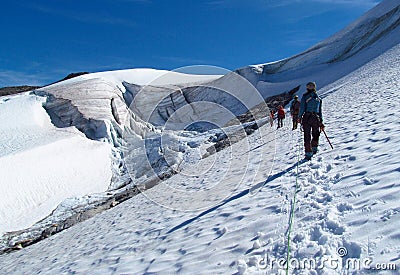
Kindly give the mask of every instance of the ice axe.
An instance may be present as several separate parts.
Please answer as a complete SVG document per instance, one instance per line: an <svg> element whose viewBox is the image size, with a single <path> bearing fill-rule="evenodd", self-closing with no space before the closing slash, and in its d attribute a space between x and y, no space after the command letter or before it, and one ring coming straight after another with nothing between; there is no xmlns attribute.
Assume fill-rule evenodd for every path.
<svg viewBox="0 0 400 275"><path fill-rule="evenodd" d="M333 149L333 147L326 133L324 128L321 129L325 136L328 142L332 149Z"/></svg>

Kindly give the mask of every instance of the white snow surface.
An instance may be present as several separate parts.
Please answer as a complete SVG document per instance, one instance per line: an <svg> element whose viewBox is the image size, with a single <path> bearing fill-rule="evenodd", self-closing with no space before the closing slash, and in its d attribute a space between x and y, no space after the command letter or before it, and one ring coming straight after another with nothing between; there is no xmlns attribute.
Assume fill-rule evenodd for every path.
<svg viewBox="0 0 400 275"><path fill-rule="evenodd" d="M398 118L400 114L400 57L400 3L396 0L385 0L345 29L299 55L276 62L243 68L237 71L254 85L246 95L247 83L232 81L233 73L225 76L199 76L148 69L138 69L88 74L43 88L34 95L29 93L0 98L0 233L25 228L45 217L58 206L58 213L73 207L84 196L120 186L119 178L127 168L134 185L157 179L156 173L163 174L167 164L178 173L140 194L100 214L33 245L12 253L0 255L0 273L30 274L34 273L157 274L285 274L278 261L287 257L289 231L292 260L316 260L316 267L290 269L292 274L371 274L365 263L370 267L397 265L397 271L381 270L377 274L397 274L400 267L400 229L398 224L400 192L400 130ZM265 97L289 90L311 80L317 81L323 101L324 123L334 147L332 151L322 134L320 141L320 152L309 162L297 164L303 153L301 130L291 131L290 118L285 119L285 127L278 130L261 120L263 126L246 138L206 158L202 158L211 142L219 133L211 131L200 134L180 131L193 120L216 118L221 123L244 110L208 87L183 93L180 88L197 82L222 88L251 107L260 102L259 94L254 92L255 87ZM181 107L203 99L228 107L230 117L206 105L188 111ZM146 115L131 112L125 104L128 91L138 112L145 111ZM346 268L346 260L362 261L360 270ZM166 117L175 124L165 129L154 127L155 123L166 123ZM135 85L150 85L148 89L138 96ZM122 149L126 150L125 167L121 166ZM54 116L60 128L53 126L48 113ZM241 127L237 125L223 131L235 131ZM126 82L132 84L132 91L125 90ZM293 212L293 226L288 225ZM154 118L145 118L151 114L160 115Z"/></svg>
<svg viewBox="0 0 400 275"><path fill-rule="evenodd" d="M150 84L155 85L161 85L178 84L195 82L218 79L222 75L205 75L187 74L179 72L163 70L159 70L146 68L136 68L134 69L120 70L100 72L92 73L79 76L66 81L54 84L55 85L63 85L83 80L96 79L101 79L106 80L111 83L115 85L123 91L125 90L124 85L123 87L122 82L134 83L138 85L146 85Z"/></svg>
<svg viewBox="0 0 400 275"><path fill-rule="evenodd" d="M203 160L193 161L202 171L178 174L147 191L95 217L20 251L0 256L0 273L39 273L153 274L285 274L276 261L273 266L265 265L269 261L286 257L291 204L295 195L296 177L299 187L296 197L291 235L291 257L298 260L314 259L321 265L324 258L333 261L322 269L290 269L291 274L371 274L370 270L347 269L340 264L348 259L362 260L370 259L369 267L376 267L380 264L397 264L397 271L381 271L377 274L397 274L400 264L400 229L399 225L400 175L400 121L400 98L398 92L400 88L400 44L362 67L319 91L323 98L326 130L334 146L333 151L321 135L320 152L309 162L301 163L297 170L297 160L303 153L301 131L292 131L289 117L285 122L285 126L277 131L266 124L246 139ZM342 259L338 254L338 248L346 249L347 255Z"/></svg>
<svg viewBox="0 0 400 275"><path fill-rule="evenodd" d="M89 140L73 127L60 129L53 126L46 112L41 105L46 99L26 93L18 96L4 97L0 99L0 154L1 175L0 180L0 234L9 231L13 231L26 228L47 216L66 198L100 192L107 190L111 180L111 163L110 158L111 146L105 143Z"/></svg>
<svg viewBox="0 0 400 275"><path fill-rule="evenodd" d="M119 187L118 179L112 181L117 172L115 167L119 165L112 156L116 154L112 147L120 142L115 136L118 130L120 134L125 123L138 135L151 131L146 124L139 121L130 122L127 107L122 99L123 81L144 85L150 83L161 84L177 84L216 79L221 76L209 75L195 75L151 69L134 69L88 74L45 87L35 92L38 96L28 93L16 96L2 97L0 101L0 165L1 169L0 186L0 234L27 228L51 214L59 206L56 215L74 208L76 203L80 204L80 199L88 195L105 192L110 188ZM55 127L42 104L55 112L62 128ZM142 158L137 165L144 163Z"/></svg>
<svg viewBox="0 0 400 275"><path fill-rule="evenodd" d="M328 38L320 42L303 52L279 61L245 67L238 70L240 74L247 78L260 92L265 97L269 96L279 91L283 92L291 90L299 85L304 85L310 81L315 81L318 87L323 87L333 82L350 73L394 46L400 43L400 4L398 0L384 0L365 14L342 30Z"/></svg>

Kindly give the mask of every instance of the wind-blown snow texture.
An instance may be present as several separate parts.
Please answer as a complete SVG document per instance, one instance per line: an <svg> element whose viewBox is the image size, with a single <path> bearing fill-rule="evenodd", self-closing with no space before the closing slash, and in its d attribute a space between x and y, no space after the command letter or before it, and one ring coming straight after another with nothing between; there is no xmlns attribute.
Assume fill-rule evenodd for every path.
<svg viewBox="0 0 400 275"><path fill-rule="evenodd" d="M152 70L135 70L135 74L122 72L92 74L42 89L33 95L2 98L0 116L9 117L18 101L34 114L20 117L18 121L5 125L2 132L5 142L10 137L6 130L18 123L17 132L27 128L27 141L18 139L1 148L7 153L0 161L12 169L13 162L7 163L7 156L28 156L27 162L56 143L59 131L68 131L61 156L67 156L72 144L87 155L112 145L108 152L101 152L99 159L112 154L108 168L112 188L119 188L123 182L124 167L119 167L122 155L128 151L126 167L134 181L126 186L147 182L160 173L170 173L169 167L176 170L157 185L115 207L58 234L14 253L0 255L0 273L44 273L185 274L284 274L281 260L287 257L289 219L297 180L299 187L296 197L291 235L292 274L301 274L397 274L400 267L400 230L399 226L400 174L400 123L398 119L400 112L400 68L399 2L386 0L341 32L300 55L279 62L244 68L237 72L247 77L264 97L278 91L285 91L314 79L323 87L318 91L322 98L326 129L334 146L333 150L321 135L320 152L309 162L301 162L297 168L297 161L303 155L302 132L291 130L290 119L286 119L284 127L275 131L263 118L254 133L207 157L202 157L214 140L222 136L221 130L211 130L200 134L184 131L179 127L166 130L156 125L166 118L163 110L178 106L192 90L168 97L157 95L147 98L145 110L160 103L162 107L152 123L143 114L132 114L124 103L133 101L138 87L152 83L146 91L153 93L161 89L172 91L186 85L222 83L228 87L232 75L199 77L171 74L175 80L154 82L163 73ZM41 108L44 95L47 99L44 105L53 121L65 128L55 128ZM295 269L296 262L315 260L316 266ZM210 88L197 89L200 97L210 97ZM367 270L383 266L389 268L397 267L397 271ZM136 145L144 142L149 146L144 153ZM214 103L224 105L224 97L214 97ZM223 131L238 131L241 126L233 126ZM360 268L345 263L361 262ZM141 163L146 154L150 163ZM4 214L12 216L18 209ZM239 112L239 108L232 108L231 113ZM91 152L84 151L92 143ZM249 105L258 103L254 97ZM35 124L30 133L28 126ZM73 142L78 137L83 141Z"/></svg>

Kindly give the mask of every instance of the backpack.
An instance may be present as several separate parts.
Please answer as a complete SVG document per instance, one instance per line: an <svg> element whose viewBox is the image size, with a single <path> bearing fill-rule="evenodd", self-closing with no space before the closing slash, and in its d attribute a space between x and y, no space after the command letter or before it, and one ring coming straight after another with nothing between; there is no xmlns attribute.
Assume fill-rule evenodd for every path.
<svg viewBox="0 0 400 275"><path fill-rule="evenodd" d="M285 118L285 113L284 109L278 109L278 118L282 118L280 119Z"/></svg>
<svg viewBox="0 0 400 275"><path fill-rule="evenodd" d="M297 100L293 101L292 106L291 104L290 112L295 115L299 114L300 108L300 101L295 101Z"/></svg>
<svg viewBox="0 0 400 275"><path fill-rule="evenodd" d="M303 115L307 112L314 113L318 115L321 121L322 121L322 112L321 108L322 102L321 98L318 96L316 92L308 92L303 95L303 97L301 103L300 114Z"/></svg>

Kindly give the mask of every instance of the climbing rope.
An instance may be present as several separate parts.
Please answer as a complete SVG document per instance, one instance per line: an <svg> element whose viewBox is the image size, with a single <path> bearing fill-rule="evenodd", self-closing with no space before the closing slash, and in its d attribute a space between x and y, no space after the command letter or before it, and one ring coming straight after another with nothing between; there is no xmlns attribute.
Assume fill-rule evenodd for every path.
<svg viewBox="0 0 400 275"><path fill-rule="evenodd" d="M292 203L290 214L289 224L287 240L287 250L286 269L286 275L290 274L289 273L289 268L290 256L291 248L290 244L291 238L291 234L294 216L294 212L296 201L296 195L298 191L299 186L298 183L299 170L300 156L301 146L300 148L299 135L301 134L298 134L298 143L297 162L296 175L295 186L295 190L293 198Z"/></svg>

